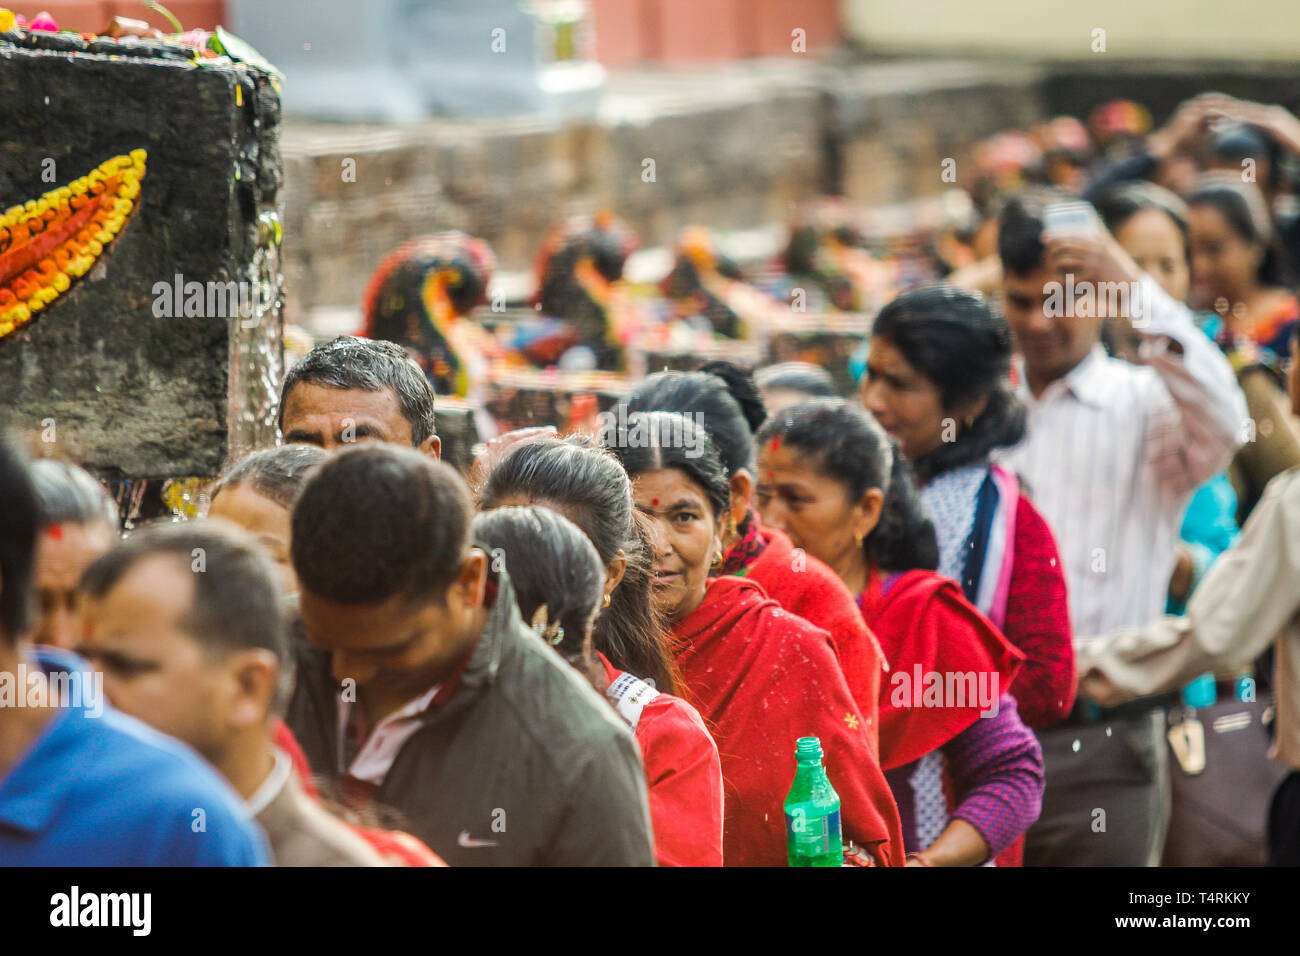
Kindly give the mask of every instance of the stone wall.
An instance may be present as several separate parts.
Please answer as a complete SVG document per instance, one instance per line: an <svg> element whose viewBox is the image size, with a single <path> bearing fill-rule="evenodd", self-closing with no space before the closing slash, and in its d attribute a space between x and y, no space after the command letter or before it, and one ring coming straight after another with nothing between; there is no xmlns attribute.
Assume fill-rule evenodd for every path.
<svg viewBox="0 0 1300 956"><path fill-rule="evenodd" d="M288 121L284 135L288 187L285 273L291 319L300 322L306 309L355 307L370 272L386 252L403 239L439 228L460 228L490 240L504 270L528 269L545 232L567 213L606 206L627 219L647 247L669 242L680 227L697 221L719 229L747 229L784 219L790 204L825 191L875 205L940 194L943 159L957 160L957 185L963 184L969 150L983 136L1066 112L1085 117L1094 105L1119 96L1148 103L1158 122L1182 99L1209 88L1296 106L1300 84L1280 67L1190 63L1052 65L1021 62L935 59L851 63L756 61L705 71L653 71L612 73L598 122L572 129L522 121L428 121L415 126L362 127ZM655 182L641 179L646 159L655 160ZM355 182L345 181L344 160L355 159Z"/></svg>
<svg viewBox="0 0 1300 956"><path fill-rule="evenodd" d="M607 207L626 218L647 246L669 241L680 227L699 220L721 228L742 228L782 218L788 204L817 193L823 174L820 141L820 94L807 72L738 71L728 84L701 90L698 76L622 75L607 97L601 120L589 125L564 127L526 121L430 121L411 127L366 127L287 122L284 141L287 182L285 268L291 310L356 304L370 272L387 251L404 239L439 228L460 228L489 240L504 269L528 269L545 233L567 214Z"/></svg>

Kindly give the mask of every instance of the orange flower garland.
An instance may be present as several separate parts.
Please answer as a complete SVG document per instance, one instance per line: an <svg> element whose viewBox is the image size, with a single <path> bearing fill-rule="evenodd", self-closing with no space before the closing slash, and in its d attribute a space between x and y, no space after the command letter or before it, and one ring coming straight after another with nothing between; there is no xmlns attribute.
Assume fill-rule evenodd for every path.
<svg viewBox="0 0 1300 956"><path fill-rule="evenodd" d="M135 148L129 155L114 156L86 175L35 200L10 208L0 218L0 337L4 337L27 322L70 288L73 281L85 274L122 229L137 205L148 152Z"/></svg>

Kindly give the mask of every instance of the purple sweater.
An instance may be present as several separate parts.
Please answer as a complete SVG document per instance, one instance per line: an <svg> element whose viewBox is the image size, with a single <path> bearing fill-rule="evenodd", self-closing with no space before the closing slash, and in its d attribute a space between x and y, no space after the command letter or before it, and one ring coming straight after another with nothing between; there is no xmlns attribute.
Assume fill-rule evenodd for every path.
<svg viewBox="0 0 1300 956"><path fill-rule="evenodd" d="M1044 786L1043 759L1039 742L1019 717L1013 696L1002 694L997 715L980 719L940 748L911 763L885 772L899 809L906 852L924 850L954 817L962 819L977 829L991 848L990 859L1001 853L1039 817ZM950 809L945 791L946 781L957 804Z"/></svg>

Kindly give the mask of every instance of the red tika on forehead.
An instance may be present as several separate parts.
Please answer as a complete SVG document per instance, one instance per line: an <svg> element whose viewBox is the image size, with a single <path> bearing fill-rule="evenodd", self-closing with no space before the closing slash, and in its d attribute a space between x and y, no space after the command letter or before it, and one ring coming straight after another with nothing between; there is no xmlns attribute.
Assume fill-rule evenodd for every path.
<svg viewBox="0 0 1300 956"><path fill-rule="evenodd" d="M659 503L659 499L655 498L653 499L652 500L652 506L658 507Z"/></svg>
<svg viewBox="0 0 1300 956"><path fill-rule="evenodd" d="M779 450L781 443L781 435L776 435L771 440L769 447L770 451L775 452Z"/></svg>
<svg viewBox="0 0 1300 956"><path fill-rule="evenodd" d="M52 540L59 541L63 540L63 529L61 525L57 523L47 526L46 533Z"/></svg>

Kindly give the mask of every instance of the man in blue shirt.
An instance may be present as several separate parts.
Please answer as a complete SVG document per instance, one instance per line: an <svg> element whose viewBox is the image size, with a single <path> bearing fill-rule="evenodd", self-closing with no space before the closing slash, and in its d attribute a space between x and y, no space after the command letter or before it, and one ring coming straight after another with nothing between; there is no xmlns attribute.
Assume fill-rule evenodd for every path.
<svg viewBox="0 0 1300 956"><path fill-rule="evenodd" d="M0 604L0 865L268 865L266 840L229 786L191 749L106 706L97 677L76 656L47 648L35 649L21 640L29 625L33 563L39 519L37 501L25 461L0 434Z"/></svg>

